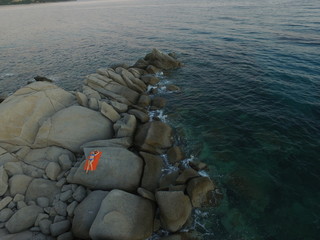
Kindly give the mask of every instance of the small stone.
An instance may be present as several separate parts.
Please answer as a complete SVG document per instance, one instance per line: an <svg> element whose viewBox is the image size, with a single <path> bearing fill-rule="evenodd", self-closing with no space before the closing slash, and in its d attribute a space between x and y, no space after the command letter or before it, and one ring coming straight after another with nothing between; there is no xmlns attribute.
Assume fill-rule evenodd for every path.
<svg viewBox="0 0 320 240"><path fill-rule="evenodd" d="M10 219L10 217L15 213L9 208L5 208L1 210L0 213L0 223L6 222L6 221Z"/></svg>
<svg viewBox="0 0 320 240"><path fill-rule="evenodd" d="M28 206L27 205L24 201L20 201L18 202L17 203L17 208L18 210L23 208Z"/></svg>
<svg viewBox="0 0 320 240"><path fill-rule="evenodd" d="M60 222L65 220L67 219L63 216L58 215L54 217L54 219L53 223L54 223Z"/></svg>
<svg viewBox="0 0 320 240"><path fill-rule="evenodd" d="M8 196L4 198L0 201L0 210L1 210L7 206L12 200L13 198Z"/></svg>
<svg viewBox="0 0 320 240"><path fill-rule="evenodd" d="M152 65L148 65L146 69L147 72L151 74L155 74L161 71L160 69Z"/></svg>
<svg viewBox="0 0 320 240"><path fill-rule="evenodd" d="M17 174L23 174L23 172L22 167L20 162L8 162L4 164L4 167L7 172L8 176L10 177Z"/></svg>
<svg viewBox="0 0 320 240"><path fill-rule="evenodd" d="M149 115L143 112L136 109L131 109L127 112L132 115L134 115L139 121L140 119L140 122L144 123L149 121L150 117L149 119Z"/></svg>
<svg viewBox="0 0 320 240"><path fill-rule="evenodd" d="M99 110L99 104L97 99L95 98L89 98L88 105L90 109L97 111Z"/></svg>
<svg viewBox="0 0 320 240"><path fill-rule="evenodd" d="M55 203L53 207L55 208L53 209L57 212L56 213L62 216L67 216L67 204L61 201L59 201Z"/></svg>
<svg viewBox="0 0 320 240"><path fill-rule="evenodd" d="M178 86L171 84L170 85L166 85L166 89L169 91L180 91L180 88Z"/></svg>
<svg viewBox="0 0 320 240"><path fill-rule="evenodd" d="M81 202L86 196L86 189L82 186L78 186L74 193L73 192L73 197L76 201Z"/></svg>
<svg viewBox="0 0 320 240"><path fill-rule="evenodd" d="M208 167L206 163L200 162L195 162L191 161L193 162L189 162L190 167L191 167L197 171L206 170L208 169Z"/></svg>
<svg viewBox="0 0 320 240"><path fill-rule="evenodd" d="M145 189L140 187L140 188L137 189L137 193L141 196L145 198L150 200L155 201L155 198L154 193L151 192Z"/></svg>
<svg viewBox="0 0 320 240"><path fill-rule="evenodd" d="M50 231L52 236L55 237L56 237L66 232L70 229L71 225L70 221L69 220L65 220L63 221L59 221L61 222L54 223L50 225Z"/></svg>
<svg viewBox="0 0 320 240"><path fill-rule="evenodd" d="M50 227L52 223L52 221L48 219L44 219L39 222L39 227L42 233L48 235L50 234Z"/></svg>
<svg viewBox="0 0 320 240"><path fill-rule="evenodd" d="M180 161L184 159L184 155L180 147L176 146L174 146L170 148L167 152L168 159L171 164L173 164Z"/></svg>
<svg viewBox="0 0 320 240"><path fill-rule="evenodd" d="M69 190L68 190L60 194L60 200L64 202L65 202L69 199L71 198L73 193L71 189Z"/></svg>
<svg viewBox="0 0 320 240"><path fill-rule="evenodd" d="M183 171L176 180L176 184L184 184L190 179L195 177L199 177L200 175L199 176L198 172L191 168L188 168L184 170Z"/></svg>
<svg viewBox="0 0 320 240"><path fill-rule="evenodd" d="M166 99L162 97L157 96L153 98L152 102L152 106L157 109L160 109L165 107L166 103Z"/></svg>
<svg viewBox="0 0 320 240"><path fill-rule="evenodd" d="M49 215L45 213L39 213L37 217L35 222L35 226L39 226L39 222L43 220L44 219L49 219Z"/></svg>
<svg viewBox="0 0 320 240"><path fill-rule="evenodd" d="M73 240L74 239L73 236L72 232L66 232L62 234L57 237L57 240Z"/></svg>
<svg viewBox="0 0 320 240"><path fill-rule="evenodd" d="M66 178L61 178L56 184L57 187L60 188L65 184L66 184L67 181Z"/></svg>
<svg viewBox="0 0 320 240"><path fill-rule="evenodd" d="M48 198L44 197L38 197L36 200L38 206L45 208L48 207L50 202Z"/></svg>
<svg viewBox="0 0 320 240"><path fill-rule="evenodd" d="M46 173L46 174L50 180L55 180L53 181L57 180L57 177L61 171L61 168L59 164L55 162L50 162L47 166L45 171Z"/></svg>
<svg viewBox="0 0 320 240"><path fill-rule="evenodd" d="M160 179L159 186L161 188L167 188L171 185L174 185L176 180L179 175L179 172L177 171L170 173L161 177Z"/></svg>
<svg viewBox="0 0 320 240"><path fill-rule="evenodd" d="M215 188L215 186L211 179L207 177L199 177L191 179L188 183L187 188L187 192L191 200L193 207L202 207L207 206L212 204L211 199L212 194L210 194Z"/></svg>
<svg viewBox="0 0 320 240"><path fill-rule="evenodd" d="M148 95L141 95L138 101L137 105L141 106L142 107L146 107L150 106L151 102L151 97Z"/></svg>
<svg viewBox="0 0 320 240"><path fill-rule="evenodd" d="M75 208L77 207L78 203L77 201L73 201L72 203L67 206L67 212L69 217L73 217Z"/></svg>
<svg viewBox="0 0 320 240"><path fill-rule="evenodd" d="M155 85L160 81L159 78L156 77L151 75L145 75L141 77L141 80L147 84L148 85L153 85L153 86Z"/></svg>
<svg viewBox="0 0 320 240"><path fill-rule="evenodd" d="M14 202L24 201L25 197L24 195L18 193L18 195L17 193L13 199Z"/></svg>
<svg viewBox="0 0 320 240"><path fill-rule="evenodd" d="M3 166L0 166L0 196L3 196L4 195L8 188L8 175L6 171Z"/></svg>
<svg viewBox="0 0 320 240"><path fill-rule="evenodd" d="M59 156L58 160L60 165L63 171L64 170L69 170L72 166L72 161L69 156L70 155L64 154L63 154Z"/></svg>

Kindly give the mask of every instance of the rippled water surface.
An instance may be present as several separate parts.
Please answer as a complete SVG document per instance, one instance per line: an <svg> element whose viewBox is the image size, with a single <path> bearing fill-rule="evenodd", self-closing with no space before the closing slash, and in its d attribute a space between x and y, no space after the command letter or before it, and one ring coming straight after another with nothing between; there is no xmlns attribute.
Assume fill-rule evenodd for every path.
<svg viewBox="0 0 320 240"><path fill-rule="evenodd" d="M58 85L69 90L78 88L85 75L93 72L98 68L121 62L131 64L155 47L165 52L174 51L186 66L167 75L164 80L182 87L182 93L160 93L169 100L165 112L168 122L174 126L188 155L209 164L211 176L224 191L224 200L218 208L205 210L209 213L202 218L197 230L203 233L204 238L222 240L250 239L283 240L318 239L320 232L320 68L320 6L318 0L303 1L299 0L196 0L152 0L112 1L102 0L0 7L0 94L11 93L37 75L43 75L53 79Z"/></svg>

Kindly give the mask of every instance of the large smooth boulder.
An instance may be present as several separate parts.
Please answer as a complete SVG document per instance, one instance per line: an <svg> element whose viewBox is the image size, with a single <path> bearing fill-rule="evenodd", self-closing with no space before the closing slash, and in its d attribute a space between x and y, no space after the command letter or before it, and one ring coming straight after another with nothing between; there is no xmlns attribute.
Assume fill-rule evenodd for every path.
<svg viewBox="0 0 320 240"><path fill-rule="evenodd" d="M75 237L82 239L88 239L90 238L89 233L90 228L100 208L101 203L108 193L109 192L105 191L98 190L90 193L76 208L74 212L74 216L72 226L72 231Z"/></svg>
<svg viewBox="0 0 320 240"><path fill-rule="evenodd" d="M55 181L45 180L47 179L36 178L31 181L26 192L26 200L27 202L31 200L35 201L40 197L47 197L50 201L50 203L52 203L56 194L58 194L60 191L58 187L57 188L56 183Z"/></svg>
<svg viewBox="0 0 320 240"><path fill-rule="evenodd" d="M159 121L154 121L156 122L149 122L144 124L139 127L135 136L134 142L136 146L137 146L141 149L140 150L152 153L160 154L164 152L167 148L171 147L172 143L172 128L168 125L164 123Z"/></svg>
<svg viewBox="0 0 320 240"><path fill-rule="evenodd" d="M151 236L153 231L154 213L154 207L151 201L141 197L119 190L112 190L105 198L102 202L98 213L94 221L90 230L90 235L92 239L110 239L133 240L144 240Z"/></svg>
<svg viewBox="0 0 320 240"><path fill-rule="evenodd" d="M143 158L145 163L142 180L141 183L141 187L142 187L150 191L155 191L155 190L158 186L159 180L161 176L162 172L163 165L163 161L161 157L156 155L151 154L144 152L140 152L140 154Z"/></svg>
<svg viewBox="0 0 320 240"><path fill-rule="evenodd" d="M185 195L182 191L171 191L173 192L165 191L158 191L155 196L160 210L160 218L162 227L168 231L175 232L182 228L187 221L190 216L192 210L192 206L189 197Z"/></svg>
<svg viewBox="0 0 320 240"><path fill-rule="evenodd" d="M71 106L60 111L44 122L39 130L35 143L35 147L60 146L74 152L80 152L80 146L85 143L93 140L110 139L113 135L113 126L111 121L100 114L100 113L81 106Z"/></svg>
<svg viewBox="0 0 320 240"><path fill-rule="evenodd" d="M96 170L87 172L84 169L85 160L83 161L74 174L70 173L67 179L69 183L74 183L83 185L92 189L108 190L115 189L120 189L128 191L135 191L139 186L141 176L143 168L143 160L138 156L132 152L124 148L114 147L102 147L97 149L93 148L84 148L87 157L92 150L98 150L102 152L100 160Z"/></svg>
<svg viewBox="0 0 320 240"><path fill-rule="evenodd" d="M35 82L24 87L15 92L15 93L3 101L0 106L0 142L4 142L19 145L32 146L41 123L58 111L69 106L75 102L75 97L70 93L48 82Z"/></svg>
<svg viewBox="0 0 320 240"><path fill-rule="evenodd" d="M34 225L34 224L39 213L43 212L43 208L33 205L29 206L27 206L20 209L9 219L5 225L6 229L11 233L17 233L27 229Z"/></svg>

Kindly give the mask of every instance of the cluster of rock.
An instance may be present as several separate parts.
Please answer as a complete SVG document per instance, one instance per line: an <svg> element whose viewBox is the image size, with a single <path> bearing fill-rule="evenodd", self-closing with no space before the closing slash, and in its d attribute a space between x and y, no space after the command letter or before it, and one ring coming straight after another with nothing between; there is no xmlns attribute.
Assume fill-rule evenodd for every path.
<svg viewBox="0 0 320 240"><path fill-rule="evenodd" d="M193 162L188 167L179 163L185 158L180 148L174 145L171 127L157 119L150 119L148 110L164 107L164 99L149 94L148 86L157 84L159 80L154 74L159 71L175 68L181 65L173 56L154 50L130 68L122 66L97 70L97 72L86 77L82 90L77 92L68 92L48 82L34 82L22 88L4 100L0 105L0 236L2 240L54 239L62 240L73 239L97 239L141 240L149 238L152 234L162 229L175 234L189 223L192 209L211 204L217 192L214 183L207 177L202 177L197 171L206 168L205 164ZM85 172L84 168L85 160L93 149L103 152L96 171ZM180 167L168 174L163 174L164 161L161 154L167 154L170 163ZM174 85L169 89L178 89Z"/></svg>

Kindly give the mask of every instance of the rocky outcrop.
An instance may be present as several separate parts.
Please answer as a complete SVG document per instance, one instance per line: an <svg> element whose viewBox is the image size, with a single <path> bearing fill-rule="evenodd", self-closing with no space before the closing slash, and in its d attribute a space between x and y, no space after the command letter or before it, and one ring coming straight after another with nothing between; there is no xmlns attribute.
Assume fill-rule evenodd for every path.
<svg viewBox="0 0 320 240"><path fill-rule="evenodd" d="M124 65L98 69L96 73L87 76L81 91L68 92L48 82L34 82L24 87L0 103L0 238L5 240L18 239L55 239L59 240L76 239L86 239L143 240L149 238L155 232L161 234L165 231L177 233L171 237L181 237L179 231L190 222L192 207L201 207L216 204L214 196L222 196L214 184L209 178L201 176L198 172L207 166L202 163L183 162L184 155L179 147L175 145L171 127L153 114L165 106L165 99L155 94L160 78L153 75L153 73L178 67L182 64L172 56L154 50L132 67ZM94 149L103 153L95 170L86 171L84 167L90 154ZM147 90L149 85L154 86L152 91Z"/></svg>

